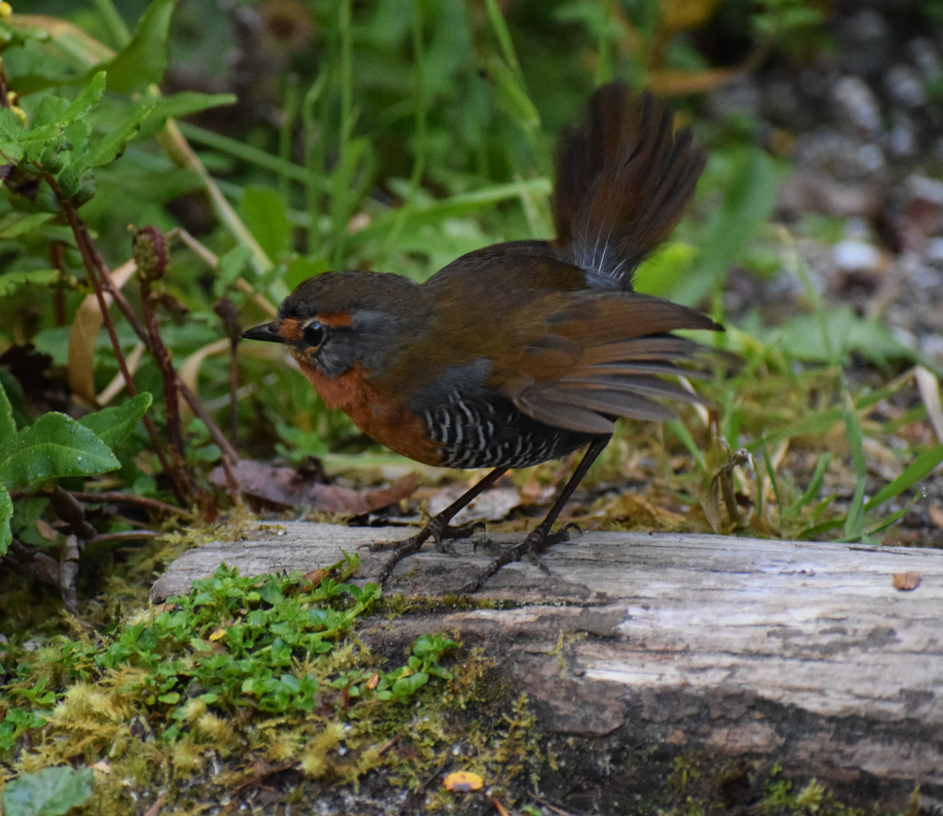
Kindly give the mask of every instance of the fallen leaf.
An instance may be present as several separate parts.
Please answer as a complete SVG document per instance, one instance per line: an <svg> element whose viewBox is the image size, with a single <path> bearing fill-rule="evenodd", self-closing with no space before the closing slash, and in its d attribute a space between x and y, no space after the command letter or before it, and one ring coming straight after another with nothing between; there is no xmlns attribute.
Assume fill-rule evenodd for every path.
<svg viewBox="0 0 943 816"><path fill-rule="evenodd" d="M35 526L37 531L44 540L51 541L55 541L59 538L59 532L43 519L36 519Z"/></svg>
<svg viewBox="0 0 943 816"><path fill-rule="evenodd" d="M302 580L307 582L311 585L311 589L315 589L319 587L325 577L329 576L334 570L328 569L316 568L302 576Z"/></svg>
<svg viewBox="0 0 943 816"><path fill-rule="evenodd" d="M902 591L909 591L918 587L921 580L920 572L912 571L902 573L897 573L893 574L893 579L892 583L895 589Z"/></svg>
<svg viewBox="0 0 943 816"><path fill-rule="evenodd" d="M356 515L377 511L412 495L418 485L419 477L414 473L407 473L384 488L359 490L333 485L316 484L300 477L294 468L269 465L252 460L240 460L234 469L236 481L243 492L258 499L288 507L307 506L320 512ZM222 487L226 486L225 474L222 468L215 468L209 476L211 484Z"/></svg>
<svg viewBox="0 0 943 816"><path fill-rule="evenodd" d="M455 792L466 792L480 789L484 783L483 779L479 776L473 773L465 772L455 772L448 775L443 782L443 786L448 790Z"/></svg>

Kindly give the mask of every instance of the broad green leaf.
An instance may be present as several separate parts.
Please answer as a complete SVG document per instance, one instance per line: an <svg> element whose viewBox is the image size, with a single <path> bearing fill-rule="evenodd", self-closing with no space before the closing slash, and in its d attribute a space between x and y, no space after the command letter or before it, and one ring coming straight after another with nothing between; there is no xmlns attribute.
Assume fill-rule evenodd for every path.
<svg viewBox="0 0 943 816"><path fill-rule="evenodd" d="M109 447L113 448L131 433L152 403L153 398L150 392L143 391L119 407L106 408L86 416L79 420L80 424L90 430Z"/></svg>
<svg viewBox="0 0 943 816"><path fill-rule="evenodd" d="M0 457L3 457L3 451L13 443L16 435L16 426L13 417L13 412L11 403L1 382L0 385Z"/></svg>
<svg viewBox="0 0 943 816"><path fill-rule="evenodd" d="M63 816L72 808L83 804L91 796L92 790L93 772L89 769L75 770L67 766L61 766L44 769L34 773L26 773L7 783L2 795L3 813L7 816Z"/></svg>
<svg viewBox="0 0 943 816"><path fill-rule="evenodd" d="M826 345L822 336L820 315L815 314L797 316L767 334L776 336L782 348L788 348L791 356L798 360L827 363L831 361L829 355L829 345L839 356L839 361L850 353L856 352L880 365L884 365L890 360L915 360L914 352L896 341L884 325L876 321L858 317L850 307L829 308L825 323L829 341Z"/></svg>
<svg viewBox="0 0 943 816"><path fill-rule="evenodd" d="M0 558L6 553L12 540L11 522L13 513L13 509L12 500L8 491L4 488L0 488Z"/></svg>
<svg viewBox="0 0 943 816"><path fill-rule="evenodd" d="M4 446L0 463L0 486L9 489L32 488L52 479L74 476L88 476L116 469L121 465L107 445L90 430L64 414L50 412L41 416L28 428L21 430L10 445Z"/></svg>
<svg viewBox="0 0 943 816"><path fill-rule="evenodd" d="M286 214L283 200L277 192L268 188L251 185L246 187L241 205L241 209L246 224L267 255L274 260L288 252L291 247L292 226Z"/></svg>
<svg viewBox="0 0 943 816"><path fill-rule="evenodd" d="M160 83L168 64L167 40L176 0L152 0L139 21L131 42L109 62L99 67L109 71L109 90L125 94L129 94L150 84Z"/></svg>
<svg viewBox="0 0 943 816"><path fill-rule="evenodd" d="M54 283L59 278L59 272L55 269L42 269L29 271L11 272L0 276L0 298L10 295L18 288L23 285L44 286Z"/></svg>

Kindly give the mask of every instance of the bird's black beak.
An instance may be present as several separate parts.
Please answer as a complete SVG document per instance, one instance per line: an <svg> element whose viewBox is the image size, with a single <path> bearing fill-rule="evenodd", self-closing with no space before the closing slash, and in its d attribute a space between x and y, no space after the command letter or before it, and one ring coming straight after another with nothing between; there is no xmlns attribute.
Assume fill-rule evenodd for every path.
<svg viewBox="0 0 943 816"><path fill-rule="evenodd" d="M278 323L269 323L250 328L242 333L242 338L246 339L272 342L285 343L284 338L278 333Z"/></svg>

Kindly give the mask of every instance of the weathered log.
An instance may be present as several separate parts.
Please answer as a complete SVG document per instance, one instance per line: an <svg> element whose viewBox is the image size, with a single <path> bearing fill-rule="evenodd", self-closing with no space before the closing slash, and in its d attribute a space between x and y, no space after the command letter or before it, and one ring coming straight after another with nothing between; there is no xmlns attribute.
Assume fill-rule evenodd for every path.
<svg viewBox="0 0 943 816"><path fill-rule="evenodd" d="M467 646L482 645L497 657L531 698L545 733L590 738L604 754L625 744L674 746L680 750L707 749L719 756L770 757L790 770L836 785L849 798L903 808L916 784L929 804L943 800L943 551L693 535L588 532L550 550L544 559L548 574L528 563L505 566L473 599L514 603L510 606L408 615L393 621L377 621L381 638L405 643L425 631L457 632ZM254 540L215 543L187 551L151 590L154 600L185 592L193 580L211 574L222 561L250 575L324 566L372 541L404 538L412 530L356 528L304 523L262 526ZM426 552L400 562L388 590L430 597L454 596L474 571L482 569L493 556L458 541L458 556ZM386 556L362 550L362 577L376 576ZM918 573L919 585L913 590L896 589L894 575Z"/></svg>

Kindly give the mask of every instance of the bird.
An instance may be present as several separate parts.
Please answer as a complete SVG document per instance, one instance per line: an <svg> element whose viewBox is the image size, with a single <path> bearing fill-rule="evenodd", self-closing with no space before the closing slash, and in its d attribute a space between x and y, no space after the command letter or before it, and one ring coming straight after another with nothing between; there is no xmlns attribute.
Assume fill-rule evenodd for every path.
<svg viewBox="0 0 943 816"><path fill-rule="evenodd" d="M562 131L556 153L552 205L555 239L508 241L464 254L421 283L394 274L369 271L327 271L300 283L280 305L275 321L246 330L243 338L284 344L329 409L342 409L365 435L397 453L424 464L450 468L492 468L489 474L405 541L373 543L370 550L391 552L377 579L385 584L399 560L418 551L431 538L437 551L452 551L450 540L468 536L471 527L449 527L452 517L508 471L564 457L585 446L585 453L542 522L520 542L505 548L462 588L472 593L506 564L526 558L538 564L546 548L569 537L566 528L553 533L552 526L592 464L610 440L618 417L664 422L676 415L664 402L700 402L696 395L668 376L708 374L700 364L705 347L673 330L724 330L716 321L694 309L633 290L633 270L674 229L692 198L706 159L688 127L675 130L673 113L659 105L649 93L633 94L619 81L601 86L590 95L582 121Z"/></svg>

